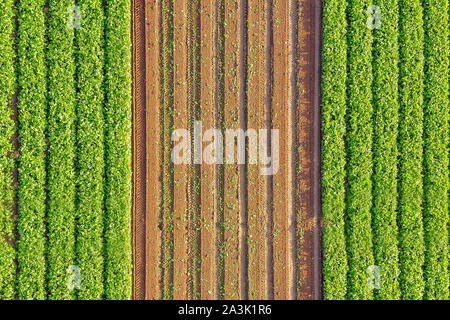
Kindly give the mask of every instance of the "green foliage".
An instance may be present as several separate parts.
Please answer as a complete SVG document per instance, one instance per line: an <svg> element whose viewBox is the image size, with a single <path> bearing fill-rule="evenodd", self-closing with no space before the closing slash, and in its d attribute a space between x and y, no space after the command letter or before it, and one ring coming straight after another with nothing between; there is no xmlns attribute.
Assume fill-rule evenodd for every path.
<svg viewBox="0 0 450 320"><path fill-rule="evenodd" d="M19 239L17 244L19 269L18 282L18 295L20 299L46 299L45 274L46 270L45 251L46 241L45 237L46 191L46 160L47 142L45 137L47 104L46 97L46 71L44 50L45 46L45 25L44 0L23 0L18 3L18 35L17 39L18 59L18 80L20 91L18 99L20 152L19 164L18 213L18 225Z"/></svg>
<svg viewBox="0 0 450 320"><path fill-rule="evenodd" d="M48 128L47 132L49 144L48 161L48 214L47 218L48 226L47 274L48 282L48 298L58 300L74 299L73 291L67 285L68 276L67 269L74 264L75 236L74 222L75 214L75 170L74 165L75 125L75 83L74 79L75 69L73 45L74 35L73 29L67 27L68 9L73 4L73 0L50 0L49 7L48 41L47 54L48 76Z"/></svg>
<svg viewBox="0 0 450 320"><path fill-rule="evenodd" d="M77 221L76 246L76 264L80 269L81 287L78 293L78 298L83 300L92 299L102 299L104 292L104 261L103 252L104 208L104 117L103 113L104 99L104 12L101 0L81 0L76 4L80 7L81 19L80 23L81 29L76 29L75 36L77 51L76 59L77 75L77 102L76 106L77 120L76 125L77 133L76 137L77 197L76 217Z"/></svg>
<svg viewBox="0 0 450 320"><path fill-rule="evenodd" d="M344 225L345 201L345 166L346 162L345 141L346 127L345 123L346 107L346 62L347 58L346 35L346 18L345 13L346 1L342 0L324 1L323 17L322 81L322 188L322 207L324 223L323 230L324 253L323 270L324 299L345 299L347 291L347 276L348 268L346 254L346 247Z"/></svg>
<svg viewBox="0 0 450 320"><path fill-rule="evenodd" d="M372 249L371 214L372 202L372 134L373 130L372 123L373 110L372 105L372 94L371 90L372 84L372 31L366 26L367 16L367 9L371 2L367 0L350 0L347 7L348 27L348 58L347 65L348 69L347 86L348 122L347 132L348 156L347 177L348 181L347 200L347 218L346 225L349 269L348 280L348 299L369 299L373 298L372 291L367 284L368 275L367 271L368 267L374 264Z"/></svg>
<svg viewBox="0 0 450 320"><path fill-rule="evenodd" d="M16 253L14 247L10 244L0 235L0 300L11 300L15 299L16 292L14 283L16 279L16 262L15 264Z"/></svg>
<svg viewBox="0 0 450 320"><path fill-rule="evenodd" d="M449 176L448 140L449 128L449 81L444 81L448 76L449 63L448 18L448 0L424 0L424 18L425 40L424 50L425 54L424 122L424 199L425 261L424 275L426 280L425 287L425 299L447 300L449 296L448 250L448 233L447 226L449 221L448 206Z"/></svg>
<svg viewBox="0 0 450 320"><path fill-rule="evenodd" d="M400 49L400 91L399 161L399 215L398 220L399 224L400 272L400 284L403 299L422 299L424 290L423 266L424 262L424 247L422 214L423 194L423 176L422 172L423 150L423 80L424 67L423 42L424 34L421 1L417 0L399 0L400 12L400 33L399 37Z"/></svg>
<svg viewBox="0 0 450 320"><path fill-rule="evenodd" d="M106 254L106 281L105 286L107 299L132 299L132 269L131 246L131 43L130 38L131 10L129 0L107 0L106 5L106 108L105 112L106 150L106 224L105 228Z"/></svg>
<svg viewBox="0 0 450 320"><path fill-rule="evenodd" d="M0 300L13 299L15 294L15 285L14 285L16 273L15 256L15 249L7 242L14 238L13 230L14 230L13 210L14 204L13 170L15 169L14 146L11 140L16 131L14 122L12 118L13 111L10 107L14 92L15 86L15 74L14 65L15 55L13 49L13 40L12 36L14 28L13 0L0 0L0 46L0 157Z"/></svg>
<svg viewBox="0 0 450 320"><path fill-rule="evenodd" d="M374 291L376 298L384 300L389 299L400 299L398 253L397 198L397 163L398 151L397 147L398 131L398 114L399 110L398 93L399 64L398 29L398 0L378 0L373 3L379 6L381 11L381 22L380 29L374 29L373 58L373 72L374 76L373 83L374 129L373 160L373 194L372 223L375 265L379 266L381 273L381 288Z"/></svg>

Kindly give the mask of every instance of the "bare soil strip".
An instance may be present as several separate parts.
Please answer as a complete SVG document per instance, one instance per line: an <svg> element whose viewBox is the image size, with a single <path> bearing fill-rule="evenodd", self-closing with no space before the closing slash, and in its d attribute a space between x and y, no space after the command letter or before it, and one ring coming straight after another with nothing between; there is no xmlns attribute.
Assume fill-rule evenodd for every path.
<svg viewBox="0 0 450 320"><path fill-rule="evenodd" d="M280 0L273 0L273 71L272 122L273 128L279 130L279 170L273 177L273 232L272 230L274 269L274 299L292 299L292 277L294 268L291 247L291 240L293 236L292 223L293 198L292 169L292 126L290 94L291 90L290 73L291 53L290 42L290 14L291 6L290 1ZM272 138L272 144L278 142Z"/></svg>
<svg viewBox="0 0 450 320"><path fill-rule="evenodd" d="M188 183L189 169L187 164L174 165L174 299L188 299L188 240L187 236L188 224L188 191L189 187ZM187 76L187 8L187 0L178 0L174 2L174 110L174 127L178 129L189 129L189 118L187 104L187 95L188 91Z"/></svg>
<svg viewBox="0 0 450 320"><path fill-rule="evenodd" d="M144 0L133 0L133 66L133 161L133 244L134 282L133 291L134 299L139 300L145 299L145 216L146 160L145 135L146 131L145 124L145 102L146 92L145 69L145 7Z"/></svg>
<svg viewBox="0 0 450 320"><path fill-rule="evenodd" d="M268 249L266 240L268 213L267 203L268 189L267 185L268 181L267 176L261 175L260 170L260 164L251 164L251 159L247 158L249 162L248 169L248 275L249 286L248 291L249 299L259 300L268 298L267 264L268 256ZM266 83L267 79L267 62L266 58L267 42L267 0L250 0L248 7L248 101L248 128L256 130L265 129L268 116L266 107L267 91Z"/></svg>
<svg viewBox="0 0 450 320"><path fill-rule="evenodd" d="M201 274L201 299L216 299L216 257L217 253L216 238L216 214L217 209L216 192L216 165L203 164L201 168ZM215 38L217 29L215 20L216 16L214 1L206 0L201 0L201 117L203 128L208 129L216 128L216 85L215 62L216 51Z"/></svg>
<svg viewBox="0 0 450 320"><path fill-rule="evenodd" d="M301 17L299 20L299 37L300 49L299 78L298 133L297 137L300 145L299 164L301 169L297 177L298 185L297 196L299 200L298 208L298 222L301 235L298 242L299 252L299 277L298 290L300 299L314 299L314 247L315 225L315 217L313 209L313 204L314 192L312 183L314 163L313 164L314 140L314 125L317 125L314 121L314 76L314 3L310 1L301 0Z"/></svg>
<svg viewBox="0 0 450 320"><path fill-rule="evenodd" d="M240 169L238 165L234 164L230 165L225 165L224 174L224 217L225 239L224 251L225 251L224 263L225 267L224 285L225 299L239 299L241 295L240 292L240 275L241 271L240 256L240 235L239 231L240 223L241 201L240 178ZM226 34L225 39L225 65L224 69L225 79L225 89L224 118L225 128L230 129L240 129L240 102L241 98L239 77L240 73L240 0L230 0L225 2L225 20L226 26L225 30Z"/></svg>
<svg viewBox="0 0 450 320"><path fill-rule="evenodd" d="M194 164L194 155L192 152L191 157L191 165L189 168L189 197L188 201L189 205L189 226L188 233L189 241L188 245L189 255L188 269L190 285L189 284L190 296L193 299L200 299L201 258L200 254L201 240L200 224L201 216L201 175L200 164ZM188 96L189 128L191 135L191 142L193 142L194 134L194 121L200 119L200 35L200 0L192 0L188 2L188 24L189 28L188 51Z"/></svg>
<svg viewBox="0 0 450 320"><path fill-rule="evenodd" d="M145 221L146 229L146 276L145 299L162 299L162 290L161 281L162 277L161 262L161 230L160 226L161 218L161 184L162 162L161 129L161 111L160 107L161 95L160 80L161 76L160 71L160 8L157 2L150 2L146 1L146 27L145 32L147 53L146 54L146 134L146 149L152 152L147 152L146 161L146 175L148 183L146 185L146 217Z"/></svg>
<svg viewBox="0 0 450 320"><path fill-rule="evenodd" d="M133 201L134 299L247 299L321 299L320 188L320 111L319 107L320 19L320 1L292 0L223 0L216 2L205 0L149 1L133 0L133 68L134 72L133 103L134 196ZM279 171L273 176L261 175L261 163L254 164L248 155L250 144L247 140L247 165L230 165L194 164L194 151L191 155L192 165L172 165L171 154L173 145L171 138L172 128L189 129L193 143L195 120L202 120L203 135L207 129L254 129L258 135L261 128L279 129L279 141L270 136L267 145L258 145L269 149L272 143L279 142ZM205 140L201 154L210 143Z"/></svg>

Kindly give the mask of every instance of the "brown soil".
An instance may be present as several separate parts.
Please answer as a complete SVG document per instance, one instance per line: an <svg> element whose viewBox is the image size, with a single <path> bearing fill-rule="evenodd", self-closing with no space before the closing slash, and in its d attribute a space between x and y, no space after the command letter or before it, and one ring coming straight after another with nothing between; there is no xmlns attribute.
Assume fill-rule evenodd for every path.
<svg viewBox="0 0 450 320"><path fill-rule="evenodd" d="M294 262L293 251L291 247L291 240L293 236L293 211L292 150L293 126L292 119L291 84L290 80L291 72L291 62L290 33L291 27L290 23L291 1L274 0L272 21L273 35L272 51L273 55L272 111L272 127L279 130L279 171L273 177L273 222L272 237L273 241L274 299L288 299L293 298L292 291L293 286Z"/></svg>
<svg viewBox="0 0 450 320"><path fill-rule="evenodd" d="M216 299L317 299L321 298L320 207L320 111L319 107L320 1L292 0L224 0L216 1L202 0L152 1L134 0L133 5L133 118L134 182L133 191L134 299ZM169 158L172 145L170 127L188 129L193 135L194 120L202 120L203 131L213 128L248 128L257 130L263 128L279 129L279 172L273 176L260 175L261 164L231 165L172 165ZM173 41L166 31L170 26L173 11ZM174 42L174 52L166 49Z"/></svg>
<svg viewBox="0 0 450 320"><path fill-rule="evenodd" d="M160 227L161 219L161 202L162 194L161 186L162 150L160 141L161 133L161 126L160 119L161 115L160 104L161 99L160 76L160 59L159 54L154 54L160 52L160 9L156 2L146 2L146 22L145 35L147 52L146 55L146 148L149 152L146 153L146 186L145 190L146 196L145 230L146 240L146 280L145 295L146 299L162 299L161 245L162 231Z"/></svg>
<svg viewBox="0 0 450 320"><path fill-rule="evenodd" d="M188 240L187 236L188 228L188 210L189 170L188 165L178 165L174 167L174 299L188 299L188 265L189 261L188 252ZM187 129L189 126L189 118L187 104L188 85L187 82L187 44L186 42L188 29L187 12L187 0L176 0L174 4L174 49L177 54L174 57L174 127Z"/></svg>
<svg viewBox="0 0 450 320"><path fill-rule="evenodd" d="M300 149L299 155L301 171L297 174L298 188L297 197L299 201L297 205L300 236L298 242L299 254L298 299L320 299L320 293L320 237L319 215L320 205L320 179L317 170L320 165L320 106L316 98L319 94L319 87L320 81L317 62L320 56L320 49L317 38L317 34L320 30L320 1L312 1L300 0L299 30L298 34L299 42L299 99L297 120L299 129L297 137Z"/></svg>
<svg viewBox="0 0 450 320"><path fill-rule="evenodd" d="M248 164L248 254L249 298L259 300L268 298L268 243L267 239L268 207L268 177L260 174L260 165ZM267 0L257 0L250 3L248 10L248 121L248 128L257 130L266 128L268 117L266 102L268 92L266 84L267 74L267 64L266 60L267 44Z"/></svg>
<svg viewBox="0 0 450 320"><path fill-rule="evenodd" d="M217 291L216 284L216 263L217 259L216 234L216 221L215 221L217 209L216 192L216 166L204 164L201 169L201 285L201 299L215 299ZM201 115L202 125L205 130L216 127L216 87L215 60L216 54L215 39L217 26L215 21L216 15L214 2L207 0L201 0L201 64Z"/></svg>
<svg viewBox="0 0 450 320"><path fill-rule="evenodd" d="M239 299L241 296L241 284L240 243L241 203L242 197L240 185L240 179L241 171L238 165L226 165L224 169L224 226L225 230L224 243L224 295L225 299ZM236 129L240 128L240 106L241 102L240 81L240 44L241 40L240 29L240 16L241 9L240 4L241 0L230 0L225 2L224 15L226 23L225 34L225 67L224 118L225 128Z"/></svg>

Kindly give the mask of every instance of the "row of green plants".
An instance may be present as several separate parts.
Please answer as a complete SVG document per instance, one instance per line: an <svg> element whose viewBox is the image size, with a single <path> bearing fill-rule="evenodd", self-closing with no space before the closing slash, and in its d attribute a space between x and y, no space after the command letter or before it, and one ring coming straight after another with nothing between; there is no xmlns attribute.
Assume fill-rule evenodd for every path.
<svg viewBox="0 0 450 320"><path fill-rule="evenodd" d="M132 295L132 290L131 219L131 120L131 45L130 32L131 22L130 9L131 0L109 0L106 6L106 63L105 81L106 85L106 115L105 119L106 139L106 212L105 239L106 243L106 272L105 291L107 299L130 299Z"/></svg>
<svg viewBox="0 0 450 320"><path fill-rule="evenodd" d="M448 225L449 221L448 206L449 168L448 136L449 130L449 82L444 80L448 78L449 66L449 45L448 32L449 28L448 15L448 0L423 0L424 11L425 51L424 126L424 209L425 265L424 276L426 280L425 289L425 299L432 299L447 300L449 295L448 252Z"/></svg>
<svg viewBox="0 0 450 320"><path fill-rule="evenodd" d="M366 24L367 19L366 10L372 1L348 0L347 12L348 25L347 32L348 50L347 73L347 132L346 136L348 161L347 166L347 209L346 232L349 268L348 281L348 290L347 299L372 299L372 292L367 284L367 268L373 264L371 221L372 195L372 121L373 113L371 88L372 84L372 34Z"/></svg>
<svg viewBox="0 0 450 320"><path fill-rule="evenodd" d="M16 131L15 124L13 120L13 111L10 106L12 102L15 89L16 82L14 74L14 68L15 54L13 48L14 14L12 0L2 0L0 3L0 35L0 89L0 300L10 299L14 298L14 284L16 272L15 256L15 252L11 242L15 238L13 233L14 227L13 213L14 205L14 193L13 182L14 184L13 172L15 168L14 151L14 143L12 140Z"/></svg>
<svg viewBox="0 0 450 320"><path fill-rule="evenodd" d="M76 122L77 134L76 152L77 176L77 216L76 265L80 268L81 276L81 287L78 293L78 299L101 299L104 291L104 280L103 276L104 264L104 249L103 244L104 222L104 198L105 184L104 180L105 164L104 137L104 104L105 100L104 81L104 47L105 43L104 28L105 22L102 1L98 0L81 0L77 3L82 13L82 18L79 29L75 31L75 41L77 48L76 62L77 80L77 118Z"/></svg>
<svg viewBox="0 0 450 320"><path fill-rule="evenodd" d="M62 299L66 300L74 298L74 291L67 284L69 267L75 264L75 152L75 121L76 117L75 102L75 88L74 29L66 27L67 10L73 2L72 0L51 0L49 4L48 29L48 43L46 53L48 69L48 126L47 133L49 149L47 170L48 178L48 198L47 221L48 230L47 261L47 283L48 299L57 300Z"/></svg>
<svg viewBox="0 0 450 320"><path fill-rule="evenodd" d="M46 299L45 285L46 263L45 255L46 243L46 227L45 223L46 209L46 184L47 178L46 161L47 143L46 139L47 119L47 70L45 58L45 36L46 32L44 6L47 2L43 0L23 0L18 3L18 21L17 44L18 56L17 65L19 92L18 101L20 154L18 166L19 177L18 196L18 216L17 225L19 236L17 244L17 258L19 270L17 284L17 293L19 299Z"/></svg>
<svg viewBox="0 0 450 320"><path fill-rule="evenodd" d="M346 15L346 0L329 0L323 2L323 33L322 56L322 203L323 225L323 290L325 299L333 300L346 298L347 290L347 278L348 268L345 233L345 215L346 149L345 137L346 133L346 118L347 108L346 99L347 55L346 36L347 32Z"/></svg>
<svg viewBox="0 0 450 320"><path fill-rule="evenodd" d="M422 172L423 154L423 80L424 66L423 43L424 34L423 23L423 14L420 0L400 0L399 5L399 28L400 62L399 91L400 104L399 125L399 173L398 177L399 185L399 202L398 206L399 240L400 284L403 299L419 299L423 298L424 284L423 272L424 254L423 223L422 219L423 195L423 176Z"/></svg>
<svg viewBox="0 0 450 320"><path fill-rule="evenodd" d="M50 0L47 11L44 0L21 0L15 9L13 0L2 0L0 4L0 49L2 53L0 60L0 192L0 299L130 299L132 295L131 222L131 77L130 1L125 0L112 0L105 3L98 0L80 0L75 4L69 0ZM15 206L14 173L17 155L18 183L17 238L15 232L14 210ZM19 150L15 150L16 125L12 105L16 90L18 94L18 127ZM14 35L16 13L18 21L17 36ZM16 61L14 41L18 45Z"/></svg>

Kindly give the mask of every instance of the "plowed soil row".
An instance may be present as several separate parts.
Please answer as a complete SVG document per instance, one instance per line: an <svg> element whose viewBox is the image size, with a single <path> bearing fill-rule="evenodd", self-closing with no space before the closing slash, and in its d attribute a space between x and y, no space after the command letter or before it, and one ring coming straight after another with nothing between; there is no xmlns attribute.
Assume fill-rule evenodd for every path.
<svg viewBox="0 0 450 320"><path fill-rule="evenodd" d="M320 299L320 188L318 172L320 147L318 74L320 1L292 0L180 0L134 1L133 9L134 65L134 228L134 295L136 299ZM228 145L233 148L234 163L227 163L227 140L229 129L246 131L248 136L243 145L237 138ZM222 140L208 129L219 129L223 137L223 163L209 164L207 158L220 161ZM262 163L264 156L271 158L276 172L272 175L263 175L264 169L271 165ZM239 147L245 149L245 163L238 163ZM181 164L174 163L172 156L186 156ZM182 142L187 143L188 149L174 149ZM202 132L203 142L195 138L195 131ZM268 139L264 140L263 129L268 129Z"/></svg>

